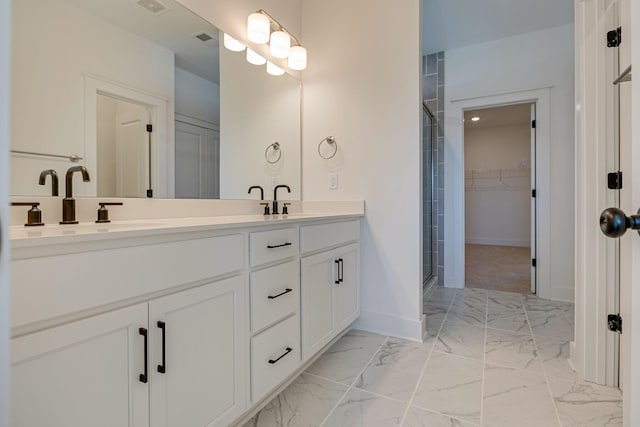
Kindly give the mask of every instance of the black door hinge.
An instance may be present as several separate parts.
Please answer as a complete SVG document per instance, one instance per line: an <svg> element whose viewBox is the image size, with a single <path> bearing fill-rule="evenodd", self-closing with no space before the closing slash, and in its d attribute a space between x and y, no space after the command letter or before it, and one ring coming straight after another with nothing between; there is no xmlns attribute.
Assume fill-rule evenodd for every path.
<svg viewBox="0 0 640 427"><path fill-rule="evenodd" d="M531 197L534 198L536 198L536 189L532 189L531 193Z"/></svg>
<svg viewBox="0 0 640 427"><path fill-rule="evenodd" d="M608 328L610 331L622 333L622 319L620 315L621 314L609 314L607 318Z"/></svg>
<svg viewBox="0 0 640 427"><path fill-rule="evenodd" d="M149 124L147 125L146 126L146 131L150 133L151 132L153 131L153 125Z"/></svg>
<svg viewBox="0 0 640 427"><path fill-rule="evenodd" d="M153 196L153 191L152 189L148 189L146 192L147 198L152 198Z"/></svg>
<svg viewBox="0 0 640 427"><path fill-rule="evenodd" d="M531 263L532 267L536 267L536 265L537 263L535 258L531 260Z"/></svg>
<svg viewBox="0 0 640 427"><path fill-rule="evenodd" d="M623 185L622 176L622 172L620 171L616 171L618 172L614 172L608 173L608 189L622 189Z"/></svg>
<svg viewBox="0 0 640 427"><path fill-rule="evenodd" d="M616 28L618 29L612 30L607 32L607 47L618 47L621 43L622 42L621 37L621 27Z"/></svg>
<svg viewBox="0 0 640 427"><path fill-rule="evenodd" d="M531 125L531 126L534 130L536 127L536 120L532 120Z"/></svg>

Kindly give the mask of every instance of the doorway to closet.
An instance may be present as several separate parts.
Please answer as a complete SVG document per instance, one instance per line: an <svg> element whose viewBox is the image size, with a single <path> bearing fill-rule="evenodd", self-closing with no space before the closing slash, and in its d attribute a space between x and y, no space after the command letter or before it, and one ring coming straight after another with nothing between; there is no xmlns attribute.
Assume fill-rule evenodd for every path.
<svg viewBox="0 0 640 427"><path fill-rule="evenodd" d="M536 261L535 186L535 103L525 103L464 111L465 214L465 287L486 289L527 294L536 292L535 265Z"/></svg>

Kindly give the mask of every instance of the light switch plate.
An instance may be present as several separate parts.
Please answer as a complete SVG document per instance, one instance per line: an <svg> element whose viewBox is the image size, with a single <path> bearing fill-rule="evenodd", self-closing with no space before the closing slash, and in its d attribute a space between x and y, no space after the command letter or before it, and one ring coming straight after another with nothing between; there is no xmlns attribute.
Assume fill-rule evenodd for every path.
<svg viewBox="0 0 640 427"><path fill-rule="evenodd" d="M330 173L328 176L328 181L329 189L334 190L338 189L338 173Z"/></svg>

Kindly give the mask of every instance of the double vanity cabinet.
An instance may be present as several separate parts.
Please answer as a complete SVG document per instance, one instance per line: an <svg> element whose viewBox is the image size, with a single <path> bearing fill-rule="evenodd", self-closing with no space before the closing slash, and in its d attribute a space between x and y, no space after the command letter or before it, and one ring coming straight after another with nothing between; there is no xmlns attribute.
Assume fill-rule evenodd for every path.
<svg viewBox="0 0 640 427"><path fill-rule="evenodd" d="M12 316L14 337L12 341L12 426L32 426L227 426L241 421L274 396L359 316L359 250L360 222L357 216L308 218L209 225L201 218L198 226L148 228L53 238L41 245L15 244L12 265Z"/></svg>

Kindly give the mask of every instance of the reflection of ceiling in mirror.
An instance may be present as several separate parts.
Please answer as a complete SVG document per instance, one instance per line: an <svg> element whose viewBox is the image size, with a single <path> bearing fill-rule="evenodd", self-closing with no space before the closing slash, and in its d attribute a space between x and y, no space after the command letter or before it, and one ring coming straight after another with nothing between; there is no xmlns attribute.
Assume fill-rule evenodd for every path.
<svg viewBox="0 0 640 427"><path fill-rule="evenodd" d="M219 85L219 72L218 29L173 0L146 1L126 0L63 0L92 14L100 16L109 22L175 52L175 65ZM153 13L139 4L157 3L168 8L159 13ZM196 37L204 33L213 38L205 42Z"/></svg>

